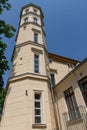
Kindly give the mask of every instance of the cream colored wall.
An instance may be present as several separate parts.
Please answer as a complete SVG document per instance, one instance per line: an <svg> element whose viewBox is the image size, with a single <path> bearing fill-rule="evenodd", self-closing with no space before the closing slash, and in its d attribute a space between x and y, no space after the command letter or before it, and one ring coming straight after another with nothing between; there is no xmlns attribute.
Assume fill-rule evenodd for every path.
<svg viewBox="0 0 87 130"><path fill-rule="evenodd" d="M54 69L57 70L57 73L53 73L55 74L55 80L56 84L67 74L72 70L69 70L67 63L64 64L64 63L56 61L53 60L52 63L49 64L50 69Z"/></svg>
<svg viewBox="0 0 87 130"><path fill-rule="evenodd" d="M63 113L66 113L68 110L64 96L64 91L71 87L72 85L73 88L76 100L78 106L86 106L81 92L78 84L78 81L84 77L87 76L87 62L84 64L78 69L70 75L62 82L54 89L55 93L56 91L58 96L58 101L57 101L59 108L59 112L61 120L62 128L62 130L65 130L64 120L63 117ZM82 73L82 76L79 74Z"/></svg>
<svg viewBox="0 0 87 130"><path fill-rule="evenodd" d="M32 41L33 43L34 39L34 31L32 30L33 28L41 32L42 33L38 33L38 43L42 45L43 45L42 32L42 31L41 27L36 26L31 24L27 24L29 25L26 25L26 29L25 30L23 25L21 28L20 26L19 31L17 39L16 44L17 45L21 43L27 42L28 41Z"/></svg>
<svg viewBox="0 0 87 130"><path fill-rule="evenodd" d="M33 22L33 19L34 17L37 18L37 24L41 25L41 23L40 16L35 15L31 13L32 14L27 14L23 16L22 17L20 24L20 25L24 24L24 20L27 16L28 19L28 22Z"/></svg>
<svg viewBox="0 0 87 130"><path fill-rule="evenodd" d="M46 126L45 130L50 130L54 129L54 124L52 124L51 119L54 117L51 117L52 112L50 108L52 106L50 105L51 97L49 102L49 92L48 85L46 81L28 79L26 78L25 80L21 80L11 83L10 83L8 91L5 102L3 113L1 124L2 130L33 130L32 125L33 123L34 125L34 92L41 92L42 94L42 114L43 120L42 124L45 124L47 127ZM28 95L27 97L25 93L26 89L28 93ZM41 129L39 128L40 130L42 130L42 127Z"/></svg>
<svg viewBox="0 0 87 130"><path fill-rule="evenodd" d="M15 76L26 73L34 73L34 54L38 54L39 56L39 72L40 70L39 74L41 75L45 75L46 77L46 70L45 65L46 67L45 63L46 65L45 60L44 56L45 58L45 53L42 47L34 46L32 44L28 44L28 45L17 48L16 49L14 56L12 65L11 76ZM42 51L42 54L37 52L32 51L32 48L38 49Z"/></svg>
<svg viewBox="0 0 87 130"><path fill-rule="evenodd" d="M37 14L40 15L40 11L34 7L28 7L24 9L23 8L22 15L26 14L25 13L26 9L29 9L29 12L33 12L33 9L36 9L37 10Z"/></svg>

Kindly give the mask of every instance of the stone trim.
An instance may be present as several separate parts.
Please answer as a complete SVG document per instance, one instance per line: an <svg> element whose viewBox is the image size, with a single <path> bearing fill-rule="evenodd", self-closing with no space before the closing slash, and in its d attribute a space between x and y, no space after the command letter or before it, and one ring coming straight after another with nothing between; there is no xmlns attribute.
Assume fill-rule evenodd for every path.
<svg viewBox="0 0 87 130"><path fill-rule="evenodd" d="M80 116L80 118L69 121L67 121L67 126L70 126L74 124L74 125L77 124L78 124L84 121L83 120Z"/></svg>
<svg viewBox="0 0 87 130"><path fill-rule="evenodd" d="M31 49L33 52L43 54L42 50L34 48L31 48Z"/></svg>
<svg viewBox="0 0 87 130"><path fill-rule="evenodd" d="M43 128L43 129L47 128L46 124L32 124L32 127L37 129L38 127L38 129Z"/></svg>
<svg viewBox="0 0 87 130"><path fill-rule="evenodd" d="M34 28L32 28L32 32L33 31L37 33L40 33L41 35L41 31Z"/></svg>
<svg viewBox="0 0 87 130"><path fill-rule="evenodd" d="M50 72L55 73L57 74L57 70L55 69L50 68Z"/></svg>

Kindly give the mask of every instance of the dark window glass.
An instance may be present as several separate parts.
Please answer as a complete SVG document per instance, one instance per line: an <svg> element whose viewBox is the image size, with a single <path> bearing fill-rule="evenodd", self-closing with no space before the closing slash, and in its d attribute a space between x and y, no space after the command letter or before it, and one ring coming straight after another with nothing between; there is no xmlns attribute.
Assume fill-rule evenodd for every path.
<svg viewBox="0 0 87 130"><path fill-rule="evenodd" d="M40 56L36 55L34 57L34 72L39 73L39 57Z"/></svg>
<svg viewBox="0 0 87 130"><path fill-rule="evenodd" d="M85 102L87 106L87 77L79 81L80 88Z"/></svg>
<svg viewBox="0 0 87 130"><path fill-rule="evenodd" d="M35 122L36 124L40 124L41 122L41 117L36 116L35 118Z"/></svg>
<svg viewBox="0 0 87 130"><path fill-rule="evenodd" d="M28 18L26 17L24 20L25 23L28 22Z"/></svg>
<svg viewBox="0 0 87 130"><path fill-rule="evenodd" d="M33 22L36 23L37 23L37 18L33 18Z"/></svg>
<svg viewBox="0 0 87 130"><path fill-rule="evenodd" d="M37 10L35 9L33 10L35 14L37 14Z"/></svg>
<svg viewBox="0 0 87 130"><path fill-rule="evenodd" d="M35 115L41 115L41 110L39 109L35 109Z"/></svg>
<svg viewBox="0 0 87 130"><path fill-rule="evenodd" d="M34 98L34 102L35 106L34 106L35 120L36 125L37 123L40 124L41 122L41 93L35 93Z"/></svg>
<svg viewBox="0 0 87 130"><path fill-rule="evenodd" d="M34 33L34 42L38 43L38 34Z"/></svg>
<svg viewBox="0 0 87 130"><path fill-rule="evenodd" d="M51 78L51 82L52 86L55 86L55 78L54 74L50 74Z"/></svg>
<svg viewBox="0 0 87 130"><path fill-rule="evenodd" d="M29 11L29 9L26 9L25 11L26 15Z"/></svg>
<svg viewBox="0 0 87 130"><path fill-rule="evenodd" d="M35 102L35 108L40 108L40 102Z"/></svg>
<svg viewBox="0 0 87 130"><path fill-rule="evenodd" d="M77 106L76 100L74 94L73 89L71 86L70 88L65 91L64 90L65 99L67 104L69 116L71 120L76 119L74 118L79 118L80 116L79 110Z"/></svg>

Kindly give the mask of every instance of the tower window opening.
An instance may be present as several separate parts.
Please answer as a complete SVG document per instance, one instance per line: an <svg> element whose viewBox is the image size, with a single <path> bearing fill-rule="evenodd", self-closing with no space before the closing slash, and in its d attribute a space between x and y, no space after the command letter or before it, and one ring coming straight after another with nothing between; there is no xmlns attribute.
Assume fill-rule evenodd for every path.
<svg viewBox="0 0 87 130"><path fill-rule="evenodd" d="M52 87L53 86L55 86L55 77L54 73L52 73L50 74L51 80Z"/></svg>
<svg viewBox="0 0 87 130"><path fill-rule="evenodd" d="M24 19L24 23L27 23L28 22L28 18L27 17Z"/></svg>
<svg viewBox="0 0 87 130"><path fill-rule="evenodd" d="M41 93L35 93L34 96L34 120L35 124L41 124L41 116L42 118L41 111L41 97L42 97Z"/></svg>
<svg viewBox="0 0 87 130"><path fill-rule="evenodd" d="M26 9L25 12L26 15L29 11L29 9Z"/></svg>
<svg viewBox="0 0 87 130"><path fill-rule="evenodd" d="M35 9L32 11L36 14L37 14L37 10Z"/></svg>
<svg viewBox="0 0 87 130"><path fill-rule="evenodd" d="M33 20L34 23L37 23L37 18L34 17Z"/></svg>
<svg viewBox="0 0 87 130"><path fill-rule="evenodd" d="M34 42L37 43L38 43L38 34L36 33L34 33Z"/></svg>
<svg viewBox="0 0 87 130"><path fill-rule="evenodd" d="M34 71L35 73L39 73L39 55L36 55L35 53L34 58Z"/></svg>

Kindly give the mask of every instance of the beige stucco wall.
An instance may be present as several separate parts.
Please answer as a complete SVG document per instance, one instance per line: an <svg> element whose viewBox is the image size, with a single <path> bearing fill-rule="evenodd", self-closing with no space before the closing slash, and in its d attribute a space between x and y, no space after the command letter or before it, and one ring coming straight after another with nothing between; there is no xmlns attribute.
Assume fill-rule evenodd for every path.
<svg viewBox="0 0 87 130"><path fill-rule="evenodd" d="M86 107L83 97L78 84L78 81L84 77L87 76L87 62L85 63L75 71L71 74L57 86L54 90L56 92L57 92L58 99L57 102L59 108L59 112L62 126L62 129L65 130L64 120L63 117L63 113L66 113L68 110L64 96L64 91L71 87L72 85L73 88L76 100L78 106L85 106ZM79 74L82 73L82 75Z"/></svg>
<svg viewBox="0 0 87 130"><path fill-rule="evenodd" d="M45 63L46 65L45 60L44 56L45 58L45 53L43 49L43 47L35 46L31 44L27 44L26 46L21 46L23 47L16 48L14 56L12 65L11 76L15 76L26 73L33 73L34 75L34 54L38 54L39 56L39 72L40 70L39 74L42 75L46 75L46 67ZM41 53L37 52L38 51L33 51L32 48L37 49L41 51Z"/></svg>
<svg viewBox="0 0 87 130"><path fill-rule="evenodd" d="M67 74L73 69L68 68L68 64L67 66L68 63L64 63L62 62L56 61L53 59L52 58L52 63L49 64L50 69L53 69L57 71L58 72L53 74L55 74L55 80L56 84Z"/></svg>
<svg viewBox="0 0 87 130"><path fill-rule="evenodd" d="M19 130L17 129L26 130L32 130L32 124L34 124L34 92L41 92L42 94L42 124L45 124L46 126L45 130L52 130L54 125L51 120L53 120L51 116L52 112L51 107L51 103L50 105L51 98L49 98L49 92L48 85L46 81L36 80L34 78L34 80L27 78L29 79L21 80L17 81L9 84L8 92L6 98L3 113L1 124L2 130ZM25 93L26 89L28 91L28 95L27 97Z"/></svg>
<svg viewBox="0 0 87 130"><path fill-rule="evenodd" d="M42 45L43 45L42 32L42 31L41 27L33 25L30 23L25 25L24 25L19 28L19 32L17 38L16 45L20 44L21 43L27 42L28 41L32 41L33 43L34 39L34 31L32 30L33 28L41 32L39 33L38 34L38 43ZM26 28L23 27L27 26L26 27Z"/></svg>

